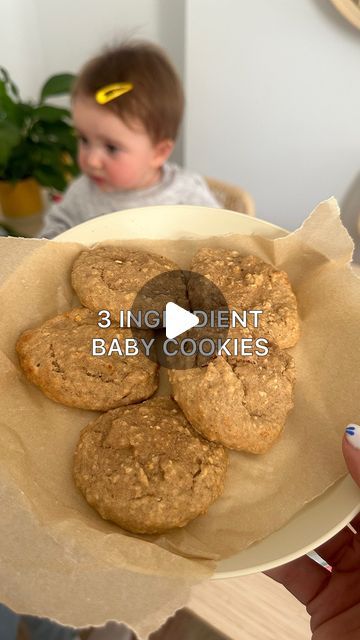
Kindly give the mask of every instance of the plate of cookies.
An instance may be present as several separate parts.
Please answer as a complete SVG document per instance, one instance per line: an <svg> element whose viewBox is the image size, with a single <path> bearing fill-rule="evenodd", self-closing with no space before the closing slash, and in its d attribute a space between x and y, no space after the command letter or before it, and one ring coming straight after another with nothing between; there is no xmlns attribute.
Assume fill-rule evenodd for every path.
<svg viewBox="0 0 360 640"><path fill-rule="evenodd" d="M351 249L334 200L321 204L293 234L267 222L229 211L186 206L152 207L108 214L79 225L46 244L57 256L69 251L62 261L67 293L54 288L62 304L40 321L22 327L15 344L20 370L38 400L70 411L81 427L66 448L71 454L72 510L80 509L99 531L108 526L185 558L216 562L215 579L236 576L272 568L312 550L342 528L360 510L359 492L346 472L340 445L344 426L359 419L354 382L350 373L360 352L353 343L359 339L352 330L360 312L359 282L348 268ZM332 309L352 303L352 313L339 318Z"/></svg>

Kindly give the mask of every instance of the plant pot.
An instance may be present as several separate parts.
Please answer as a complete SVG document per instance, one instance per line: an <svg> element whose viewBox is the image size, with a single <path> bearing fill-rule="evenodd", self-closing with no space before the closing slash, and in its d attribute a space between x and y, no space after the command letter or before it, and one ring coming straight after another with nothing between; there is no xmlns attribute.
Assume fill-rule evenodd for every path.
<svg viewBox="0 0 360 640"><path fill-rule="evenodd" d="M3 214L8 217L22 217L41 213L43 209L43 202L41 189L38 183L33 178L29 178L15 183L0 180L0 203Z"/></svg>

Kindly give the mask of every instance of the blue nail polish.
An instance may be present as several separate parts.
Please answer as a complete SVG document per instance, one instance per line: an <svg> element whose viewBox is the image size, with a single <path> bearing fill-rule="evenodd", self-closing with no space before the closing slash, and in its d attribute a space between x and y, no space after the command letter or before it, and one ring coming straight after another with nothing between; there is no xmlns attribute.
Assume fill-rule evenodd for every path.
<svg viewBox="0 0 360 640"><path fill-rule="evenodd" d="M345 431L346 431L346 433L352 436L356 435L355 434L355 429L352 425L351 427L347 427Z"/></svg>
<svg viewBox="0 0 360 640"><path fill-rule="evenodd" d="M360 449L360 426L355 424L349 424L345 429L346 437L347 441L354 447L357 449Z"/></svg>

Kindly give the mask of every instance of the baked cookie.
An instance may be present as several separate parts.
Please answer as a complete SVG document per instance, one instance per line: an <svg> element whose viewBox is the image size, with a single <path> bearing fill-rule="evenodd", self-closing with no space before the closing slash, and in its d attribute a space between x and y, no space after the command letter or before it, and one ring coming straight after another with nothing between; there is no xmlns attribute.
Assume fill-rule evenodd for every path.
<svg viewBox="0 0 360 640"><path fill-rule="evenodd" d="M294 361L289 353L281 350L275 344L271 344L267 356L246 356L228 357L218 356L207 365L187 370L169 370L169 377L175 399L194 428L210 441L218 442L231 449L259 454L267 451L282 432L287 415L293 405L293 389L295 381Z"/></svg>
<svg viewBox="0 0 360 640"><path fill-rule="evenodd" d="M277 343L280 348L288 348L295 345L299 338L300 330L296 298L286 273L275 268L255 256L242 256L239 252L220 248L202 248L194 255L191 265L191 270L204 276L218 287L227 301L229 309L240 311L260 310L258 333L270 340ZM188 294L192 309L217 309L219 301L210 296L210 291L215 292L214 288L196 287L196 278L190 279L188 285ZM247 327L251 329L254 316L249 314Z"/></svg>
<svg viewBox="0 0 360 640"><path fill-rule="evenodd" d="M38 328L25 331L17 341L16 348L20 364L28 379L42 390L52 400L70 406L85 409L103 411L149 398L158 388L158 366L139 351L139 355L132 356L120 355L115 351L110 355L92 355L92 338L104 338L107 352L113 340L117 340L123 354L125 350L125 339L133 337L130 329L102 328L97 327L98 316L86 308L76 308L47 321ZM141 336L151 340L152 331L141 330Z"/></svg>
<svg viewBox="0 0 360 640"><path fill-rule="evenodd" d="M197 516L206 512L210 505L222 494L227 464L227 455L223 447L205 440L193 429L176 403L168 397L157 397L139 404L109 411L83 429L74 455L74 476L76 484L90 505L96 509L103 518L114 522L129 531L136 533L160 533L174 527L182 527Z"/></svg>
<svg viewBox="0 0 360 640"><path fill-rule="evenodd" d="M71 277L72 285L83 305L95 311L105 309L109 311L114 319L119 320L119 310L127 311L132 309L136 300L136 310L147 311L152 310L161 313L165 310L167 302L172 301L183 307L188 308L185 279L178 265L162 256L138 250L132 250L116 246L103 246L92 249L87 249L81 252L73 265ZM164 278L157 277L166 274Z"/></svg>

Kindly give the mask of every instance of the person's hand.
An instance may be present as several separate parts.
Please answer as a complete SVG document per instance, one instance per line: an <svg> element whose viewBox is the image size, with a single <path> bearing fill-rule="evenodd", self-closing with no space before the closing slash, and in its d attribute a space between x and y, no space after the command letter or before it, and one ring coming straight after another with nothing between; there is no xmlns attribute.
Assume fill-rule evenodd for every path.
<svg viewBox="0 0 360 640"><path fill-rule="evenodd" d="M360 514L350 523L357 533L353 533L348 526L327 542L315 550L332 568L331 572L306 556L274 569L264 572L269 576L286 587L306 607L311 619L312 640L360 640ZM360 486L360 426L348 425L343 440L343 454L351 475L356 483Z"/></svg>

